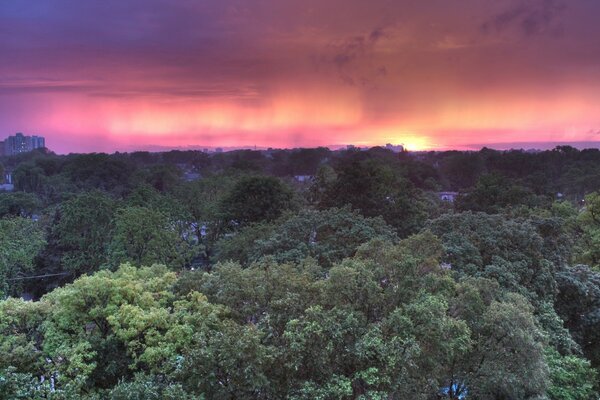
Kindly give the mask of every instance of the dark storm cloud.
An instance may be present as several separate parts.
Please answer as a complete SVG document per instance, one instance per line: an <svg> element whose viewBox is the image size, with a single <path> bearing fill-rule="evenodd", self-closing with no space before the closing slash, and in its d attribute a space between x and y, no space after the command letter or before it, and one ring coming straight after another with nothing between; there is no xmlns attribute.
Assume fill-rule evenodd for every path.
<svg viewBox="0 0 600 400"><path fill-rule="evenodd" d="M494 31L499 32L511 29L515 29L525 35L530 36L546 32L551 29L555 32L560 32L560 19L567 6L563 1L557 0L526 0L513 5L507 10L493 16L481 25L482 32L489 33Z"/></svg>

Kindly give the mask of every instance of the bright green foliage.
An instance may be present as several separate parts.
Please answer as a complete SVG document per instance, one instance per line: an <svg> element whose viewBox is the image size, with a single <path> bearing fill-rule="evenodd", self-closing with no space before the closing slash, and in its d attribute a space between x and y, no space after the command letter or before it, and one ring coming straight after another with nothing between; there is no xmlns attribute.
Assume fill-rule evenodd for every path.
<svg viewBox="0 0 600 400"><path fill-rule="evenodd" d="M56 399L61 397L55 396L51 389L50 380L40 383L38 378L30 374L16 372L15 368L0 369L0 400L31 400Z"/></svg>
<svg viewBox="0 0 600 400"><path fill-rule="evenodd" d="M174 274L159 266L138 269L127 265L114 272L103 271L91 276L85 276L64 288L56 290L43 298L41 303L48 307L49 311L43 326L44 338L41 357L52 359L51 372L58 372L60 387L75 385L79 390L96 387L110 387L135 371L151 371L165 373L176 368L179 356L187 349L191 348L194 335L205 330L218 329L223 313L223 309L208 304L204 296L195 292L177 299L170 289L176 278Z"/></svg>
<svg viewBox="0 0 600 400"><path fill-rule="evenodd" d="M130 262L136 265L150 265L154 263L162 263L176 269L189 265L191 260L200 250L195 242L184 235L176 221L172 221L160 211L146 207L133 206L118 210L115 222L115 230L110 247L110 252L113 265L125 262Z"/></svg>
<svg viewBox="0 0 600 400"><path fill-rule="evenodd" d="M551 384L548 390L548 395L551 400L593 400L598 398L598 394L595 389L597 382L597 372L590 367L590 362L574 355L561 356L558 352L551 348L546 350L546 359L549 367Z"/></svg>
<svg viewBox="0 0 600 400"><path fill-rule="evenodd" d="M38 223L30 219L18 217L0 219L0 297L17 294L18 290L21 286L21 282L13 279L29 275L33 272L34 264L34 259L44 246L45 242L43 232Z"/></svg>
<svg viewBox="0 0 600 400"><path fill-rule="evenodd" d="M424 232L395 246L378 239L361 246L355 258L333 265L325 278L313 264L283 265L266 260L244 269L236 264L222 264L210 273L185 274L177 285L183 294L196 289L207 294L209 301L229 306L238 323L250 323L262 330L265 344L281 350L274 353L274 365L285 367L265 374L274 393L287 394L295 398L382 398L386 397L424 399L444 386L458 384L463 393L478 384L483 396L501 393L527 398L544 393L547 373L541 349L544 337L536 326L532 307L520 296L505 298L495 281L482 279L456 284L438 264L444 248L430 232ZM506 342L504 337L508 329L515 330L515 337ZM498 383L503 374L511 385ZM486 379L495 371L493 384ZM505 346L510 349L510 356L504 355ZM499 324L506 330L495 328Z"/></svg>
<svg viewBox="0 0 600 400"><path fill-rule="evenodd" d="M394 245L379 238L361 246L355 257L333 265L327 273L310 259L300 264L279 264L268 258L245 269L236 263L221 264L210 273L193 271L178 277L164 267L140 268L124 265L115 272L103 271L79 279L67 286L53 291L36 304L15 300L0 303L5 337L0 344L0 369L19 368L8 373L10 385L38 376L54 377L58 398L75 398L86 393L113 398L153 398L276 399L280 398L367 399L406 398L426 400L446 386L482 397L534 398L546 392L547 370L542 350L543 335L536 326L533 309L522 296L504 294L493 280L477 279L456 283L438 263L444 248L430 232L423 232Z"/></svg>
<svg viewBox="0 0 600 400"><path fill-rule="evenodd" d="M272 349L262 344L263 333L251 325L241 326L231 321L210 321L218 326L212 326L201 329L195 328L190 346L186 349L182 364L175 373L175 377L183 383L184 387L193 392L203 394L206 398L218 400L225 399L245 399L270 398L271 386L267 375L273 360Z"/></svg>
<svg viewBox="0 0 600 400"><path fill-rule="evenodd" d="M43 338L41 326L49 312L48 305L40 302L27 302L20 299L11 298L0 302L0 370L13 367L18 372L36 372L43 371L43 361L38 357Z"/></svg>

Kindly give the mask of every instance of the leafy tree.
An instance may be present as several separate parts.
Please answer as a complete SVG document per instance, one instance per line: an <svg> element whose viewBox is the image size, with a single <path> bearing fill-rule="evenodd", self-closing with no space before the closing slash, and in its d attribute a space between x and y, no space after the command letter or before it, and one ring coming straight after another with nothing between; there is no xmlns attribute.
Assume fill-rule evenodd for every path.
<svg viewBox="0 0 600 400"><path fill-rule="evenodd" d="M38 197L34 193L20 192L14 192L10 193L0 193L0 217L13 216L29 217L41 208L41 203Z"/></svg>
<svg viewBox="0 0 600 400"><path fill-rule="evenodd" d="M407 236L420 228L425 220L425 214L426 204L418 191L414 189L411 183L407 180L396 170L373 159L362 160L358 157L351 157L342 161L335 168L336 178L322 193L318 202L320 208L336 207L340 208L349 205L367 217L381 217L390 225L396 229L401 237ZM322 183L318 179L317 184ZM319 191L313 189L313 193Z"/></svg>
<svg viewBox="0 0 600 400"><path fill-rule="evenodd" d="M15 298L10 298L0 302L0 371L13 368L14 372L39 374L44 369L44 361L39 356L43 340L42 324L49 312L48 305L38 302L30 302Z"/></svg>
<svg viewBox="0 0 600 400"><path fill-rule="evenodd" d="M217 246L219 260L236 260L246 264L266 256L272 256L279 262L300 262L308 257L315 258L322 267L329 267L334 263L353 255L359 246L374 238L379 237L391 241L397 241L397 237L392 228L388 226L379 218L365 218L357 212L349 209L333 209L322 210L306 210L284 216L271 225L253 225L241 230L233 236L222 239Z"/></svg>
<svg viewBox="0 0 600 400"><path fill-rule="evenodd" d="M217 329L206 329L198 330L193 336L189 351L187 351L182 365L175 375L189 391L200 393L208 398L220 400L272 398L270 384L267 374L273 358L271 349L261 343L262 333L251 325L240 326L230 321L223 321Z"/></svg>
<svg viewBox="0 0 600 400"><path fill-rule="evenodd" d="M244 224L267 221L271 221L281 216L283 212L293 207L293 192L277 178L262 176L249 176L241 179L233 186L231 190L224 198L221 205L221 211L227 220L233 221L239 224Z"/></svg>
<svg viewBox="0 0 600 400"><path fill-rule="evenodd" d="M451 189L463 189L473 186L484 169L484 162L481 153L471 152L459 152L453 151L445 154L441 161L440 170L443 176L448 182Z"/></svg>
<svg viewBox="0 0 600 400"><path fill-rule="evenodd" d="M165 267L139 268L123 266L115 272L102 271L92 276L84 276L72 284L48 294L42 301L47 304L51 311L44 324L43 356L53 361L48 367L60 374L58 385L74 384L79 388L94 387L109 388L122 379L131 377L132 372L144 370L168 372L170 363L176 362L178 354L189 345L194 329L188 325L194 321L201 321L220 311L207 304L204 297L197 293L191 294L184 299L177 300L169 289L176 278L174 273L168 272Z"/></svg>
<svg viewBox="0 0 600 400"><path fill-rule="evenodd" d="M134 380L120 383L110 390L108 397L112 400L198 400L198 397L193 396L184 390L180 384L165 382L156 376L141 373L136 375Z"/></svg>
<svg viewBox="0 0 600 400"><path fill-rule="evenodd" d="M585 197L585 206L578 218L578 223L582 232L582 234L578 248L577 260L584 263L589 264L595 267L600 266L600 195L594 191Z"/></svg>
<svg viewBox="0 0 600 400"><path fill-rule="evenodd" d="M71 156L62 171L80 188L85 190L98 189L118 194L123 193L127 187L131 176L135 171L134 165L125 159L100 153L94 153L90 154L83 154Z"/></svg>
<svg viewBox="0 0 600 400"><path fill-rule="evenodd" d="M61 254L61 263L63 268L77 276L85 273L97 271L101 266L107 265L109 257L108 248L114 227L113 222L116 206L116 202L110 197L100 191L92 191L83 193L61 204L58 209L58 221L52 226L51 237Z"/></svg>
<svg viewBox="0 0 600 400"><path fill-rule="evenodd" d="M257 250L260 241L268 239L274 232L276 226L275 223L255 223L243 227L239 229L233 234L225 236L215 243L212 261L216 262L237 261L243 265L247 265L260 259L263 256Z"/></svg>
<svg viewBox="0 0 600 400"><path fill-rule="evenodd" d="M40 191L46 179L43 169L38 166L33 162L20 163L13 173L13 178L15 189L22 191L35 193Z"/></svg>
<svg viewBox="0 0 600 400"><path fill-rule="evenodd" d="M181 180L183 173L177 166L166 164L157 164L138 171L134 179L137 183L141 181L148 184L159 192L168 192L178 185Z"/></svg>
<svg viewBox="0 0 600 400"><path fill-rule="evenodd" d="M177 187L174 192L175 197L185 208L193 225L197 240L204 245L208 255L212 255L214 243L225 233L227 226L222 213L221 204L226 196L231 190L235 182L235 178L224 175L217 175L204 178L200 180L190 182L186 182Z"/></svg>
<svg viewBox="0 0 600 400"><path fill-rule="evenodd" d="M514 207L520 205L532 206L536 204L536 199L530 191L523 187L515 184L499 174L487 174L479 177L476 185L466 193L459 196L456 202L457 209L464 211L468 210L477 211L481 211L489 213L496 213L507 207Z"/></svg>
<svg viewBox="0 0 600 400"><path fill-rule="evenodd" d="M198 246L192 241L187 240L179 234L176 223L169 220L166 215L152 208L133 206L118 210L115 220L115 229L110 246L110 252L113 265L125 262L131 262L135 265L150 265L156 263L161 263L176 269L189 265L190 261L199 251Z"/></svg>
<svg viewBox="0 0 600 400"><path fill-rule="evenodd" d="M555 278L555 266L541 252L545 242L532 224L527 221L507 220L504 216L467 212L458 214L448 214L429 222L427 227L442 240L446 253L445 260L459 276L477 276L495 279L505 290L520 293L534 302L545 301L552 301L556 287Z"/></svg>
<svg viewBox="0 0 600 400"><path fill-rule="evenodd" d="M550 373L551 385L548 389L548 395L551 400L592 400L598 398L598 394L595 389L597 378L597 372L590 367L590 362L574 355L561 356L558 352L552 349L546 349L546 357Z"/></svg>
<svg viewBox="0 0 600 400"><path fill-rule="evenodd" d="M492 301L476 325L470 327L476 340L471 351L464 361L457 363L463 371L459 376L464 376L469 396L477 398L507 398L534 399L544 395L548 384L548 373L543 350L543 335L536 325L533 309L526 299L519 295L509 294L504 301Z"/></svg>
<svg viewBox="0 0 600 400"><path fill-rule="evenodd" d="M1 218L0 220L0 296L12 295L16 295L21 287L20 281L15 280L31 274L34 269L34 260L45 244L45 240L43 232L38 223L29 219L21 217Z"/></svg>
<svg viewBox="0 0 600 400"><path fill-rule="evenodd" d="M598 312L600 308L600 274L582 265L561 270L557 275L557 283L558 293L555 303L556 311L579 345L587 359L589 359L594 367L600 366L600 316Z"/></svg>

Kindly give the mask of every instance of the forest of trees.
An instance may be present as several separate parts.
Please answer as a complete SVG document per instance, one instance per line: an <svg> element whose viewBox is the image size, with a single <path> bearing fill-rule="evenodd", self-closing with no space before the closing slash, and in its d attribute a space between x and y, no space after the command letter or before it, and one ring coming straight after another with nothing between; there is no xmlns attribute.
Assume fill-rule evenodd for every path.
<svg viewBox="0 0 600 400"><path fill-rule="evenodd" d="M600 387L600 186L600 150L562 146L546 152L504 151L396 153L380 148L333 151L325 148L211 153L188 151L56 155L42 150L0 159L2 171L11 172L15 191L0 193L0 399L294 399L340 399L597 400ZM454 202L439 200L441 191L457 192Z"/></svg>

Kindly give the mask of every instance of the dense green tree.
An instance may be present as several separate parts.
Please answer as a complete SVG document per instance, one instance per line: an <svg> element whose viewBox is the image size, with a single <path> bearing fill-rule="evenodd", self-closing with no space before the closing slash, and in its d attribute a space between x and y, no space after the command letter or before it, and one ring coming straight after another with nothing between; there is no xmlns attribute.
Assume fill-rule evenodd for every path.
<svg viewBox="0 0 600 400"><path fill-rule="evenodd" d="M35 194L26 192L13 192L11 193L0 193L0 217L11 216L31 217L36 212L40 210L42 205L39 199Z"/></svg>
<svg viewBox="0 0 600 400"><path fill-rule="evenodd" d="M273 256L278 262L300 262L308 257L315 258L323 267L329 267L334 263L353 255L359 246L374 238L379 237L391 241L397 241L397 237L392 228L386 225L382 218L365 218L357 212L349 209L332 209L322 210L307 210L284 216L271 225L253 225L238 231L235 235L222 239L217 246L217 260L235 260L246 264L266 256Z"/></svg>
<svg viewBox="0 0 600 400"><path fill-rule="evenodd" d="M214 243L225 233L227 226L221 206L224 199L230 192L236 180L234 177L224 175L208 176L200 180L183 183L175 189L175 198L185 207L197 239L199 243L203 244L208 254L211 255Z"/></svg>
<svg viewBox="0 0 600 400"><path fill-rule="evenodd" d="M565 326L569 329L575 340L581 347L587 359L589 359L596 368L600 366L600 316L598 312L600 308L600 274L585 266L580 265L560 271L557 275L557 284L558 292L555 304L557 313L564 321Z"/></svg>
<svg viewBox="0 0 600 400"><path fill-rule="evenodd" d="M61 255L61 262L62 268L76 275L95 271L108 264L109 255L108 249L114 228L115 209L117 204L112 198L99 191L92 191L83 193L61 204L57 211L58 217L51 230L51 238Z"/></svg>
<svg viewBox="0 0 600 400"><path fill-rule="evenodd" d="M553 349L547 349L546 354L550 375L551 385L548 389L548 397L552 400L593 400L598 398L598 394L595 388L597 385L597 374L595 370L590 367L590 362L574 355L561 356L558 352Z"/></svg>
<svg viewBox="0 0 600 400"><path fill-rule="evenodd" d="M458 214L448 214L429 222L427 227L441 239L444 244L446 255L445 260L451 269L461 276L479 276L494 279L506 290L520 293L534 302L552 300L556 286L554 276L556 268L541 252L544 242L534 226L527 221L505 219L505 216L466 212Z"/></svg>
<svg viewBox="0 0 600 400"><path fill-rule="evenodd" d="M166 164L159 164L150 166L144 169L138 170L136 175L133 179L137 182L144 182L160 192L167 192L171 190L179 184L183 174L180 168L174 165Z"/></svg>
<svg viewBox="0 0 600 400"><path fill-rule="evenodd" d="M484 170L484 161L480 153L472 152L462 152L452 151L444 154L439 167L442 174L449 181L448 185L451 189L458 190L472 187L476 182L478 177Z"/></svg>
<svg viewBox="0 0 600 400"><path fill-rule="evenodd" d="M41 167L37 166L35 162L32 161L19 164L13 173L13 178L15 189L27 192L31 192L35 193L41 190L46 178L44 171Z"/></svg>
<svg viewBox="0 0 600 400"><path fill-rule="evenodd" d="M53 361L47 368L58 371L63 380L57 383L61 386L72 383L81 388L90 387L111 387L121 379L130 377L131 373L144 366L151 371L177 355L178 350L189 341L190 334L177 321L185 317L185 307L202 306L202 298L193 296L176 304L169 288L175 280L175 275L167 271L165 267L140 268L124 266L114 273L103 271L93 276L86 276L63 288L54 291L41 300L51 309L44 325L43 355ZM196 310L200 318L200 310Z"/></svg>
<svg viewBox="0 0 600 400"><path fill-rule="evenodd" d="M168 264L171 268L178 269L189 265L193 257L201 251L196 243L182 235L177 224L160 211L148 207L132 206L118 210L115 219L115 228L109 250L112 264L117 265L124 262L130 262L136 265L150 265L156 263Z"/></svg>
<svg viewBox="0 0 600 400"><path fill-rule="evenodd" d="M600 267L600 195L594 191L585 197L584 207L578 218L578 224L582 232L578 248L577 260L595 267Z"/></svg>
<svg viewBox="0 0 600 400"><path fill-rule="evenodd" d="M515 184L503 176L498 174L487 174L479 177L476 185L465 193L458 197L456 204L457 209L464 211L468 210L475 211L481 211L489 213L498 213L504 208L522 205L529 206L534 206L540 200L524 187Z"/></svg>
<svg viewBox="0 0 600 400"><path fill-rule="evenodd" d="M32 274L34 270L34 259L42 249L45 243L44 234L39 224L33 220L21 217L13 217L0 219L0 298L9 295L17 295L22 286L22 278Z"/></svg>
<svg viewBox="0 0 600 400"><path fill-rule="evenodd" d="M264 221L271 221L279 217L285 211L293 207L293 202L294 198L293 193L289 187L276 178L263 176L250 176L242 178L233 186L231 190L223 199L221 206L221 212L228 221L232 221L238 224L245 224Z"/></svg>
<svg viewBox="0 0 600 400"><path fill-rule="evenodd" d="M409 181L402 177L400 172L387 165L381 163L377 160L355 156L341 161L335 168L336 178L323 190L312 190L313 194L321 192L320 197L317 201L320 208L336 207L341 208L348 205L357 210L367 217L382 217L386 222L397 230L400 236L405 236L418 230L422 225L426 217L425 209L427 208L425 200ZM317 180L314 184L321 184L322 180Z"/></svg>
<svg viewBox="0 0 600 400"><path fill-rule="evenodd" d="M134 165L126 159L101 153L94 153L90 154L71 155L69 160L63 168L63 172L80 188L85 190L98 189L113 193L120 194L125 191L129 183L129 179L135 171Z"/></svg>

